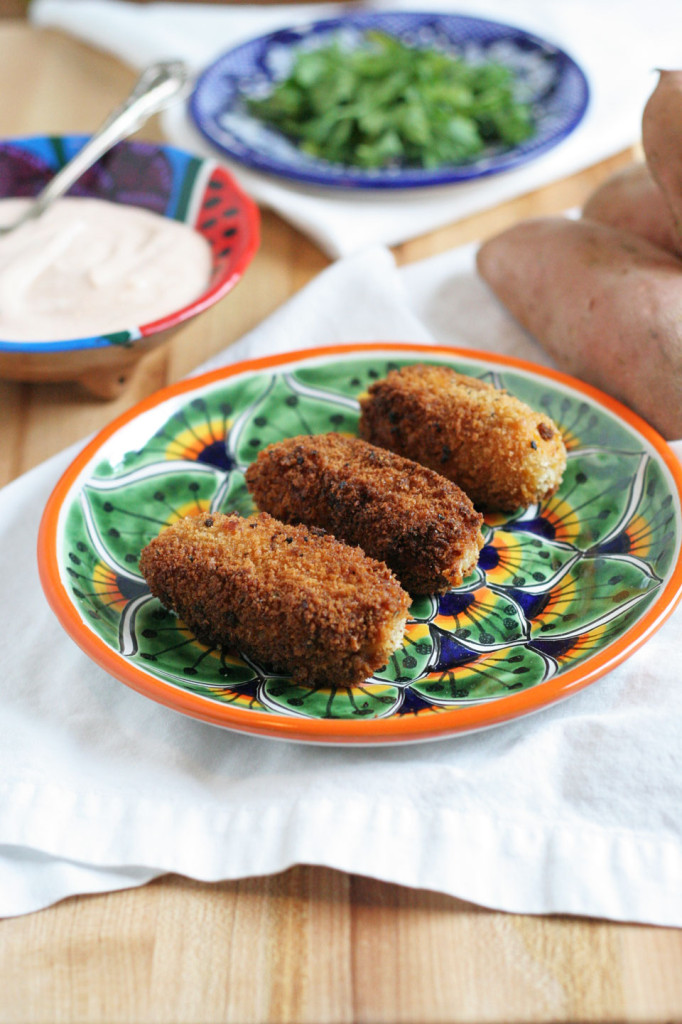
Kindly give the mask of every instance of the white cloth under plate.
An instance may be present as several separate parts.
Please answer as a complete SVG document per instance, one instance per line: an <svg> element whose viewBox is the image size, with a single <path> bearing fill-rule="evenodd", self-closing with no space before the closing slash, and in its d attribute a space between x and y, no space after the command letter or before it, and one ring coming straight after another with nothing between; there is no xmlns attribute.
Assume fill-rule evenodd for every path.
<svg viewBox="0 0 682 1024"><path fill-rule="evenodd" d="M133 887L167 871L209 881L274 873L296 863L324 865L396 883L440 891L493 908L526 913L567 913L682 927L682 778L679 737L682 733L681 614L680 610L627 662L570 699L534 715L488 731L435 742L366 749L304 745L246 736L200 723L145 699L92 664L60 627L41 593L35 561L36 530L47 496L80 445L25 474L0 493L0 605L2 611L0 707L0 916L28 913L70 895ZM212 365L276 351L356 340L437 341L540 359L540 351L505 314L474 274L470 247L398 271L388 250L378 247L337 262Z"/></svg>
<svg viewBox="0 0 682 1024"><path fill-rule="evenodd" d="M470 0L462 4L437 0L371 0L359 6L375 9L449 10L511 23L539 35L568 51L587 74L592 97L585 117L575 132L550 152L516 169L476 181L442 187L402 191L344 192L303 187L226 162L255 200L272 208L312 238L332 259L376 244L396 244L561 179L639 142L642 110L657 81L654 68L679 65L679 0L650 0L643 10L641 0L515 0ZM36 24L61 28L137 67L161 58L183 57L198 71L235 44L283 25L305 22L341 12L341 4L281 6L209 5L162 3L137 4L107 0L34 0L28 12ZM180 103L163 114L164 131L171 142L200 154L219 155L199 134Z"/></svg>

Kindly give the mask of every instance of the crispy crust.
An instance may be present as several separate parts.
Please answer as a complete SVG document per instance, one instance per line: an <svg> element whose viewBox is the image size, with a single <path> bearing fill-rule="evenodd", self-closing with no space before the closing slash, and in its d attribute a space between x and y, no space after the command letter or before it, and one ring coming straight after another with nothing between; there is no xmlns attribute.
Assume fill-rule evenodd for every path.
<svg viewBox="0 0 682 1024"><path fill-rule="evenodd" d="M429 466L460 485L478 508L509 511L538 502L555 492L561 481L566 463L566 448L556 424L546 415L535 411L516 398L482 381L459 374L447 367L417 364L389 372L387 378L372 385L361 403L360 435L366 440Z"/></svg>
<svg viewBox="0 0 682 1024"><path fill-rule="evenodd" d="M141 553L140 569L153 595L182 618L198 638L211 645L233 647L276 672L291 675L296 681L335 685L356 685L385 664L402 639L410 600L387 567L319 530L310 530L303 526L286 526L264 513L248 517L214 513L182 519L163 530Z"/></svg>
<svg viewBox="0 0 682 1024"><path fill-rule="evenodd" d="M293 437L266 447L246 472L246 483L259 508L288 523L301 522L324 529L350 544L359 545L367 554L386 563L410 593L440 593L456 585L475 568L483 541L481 531L482 517L459 487L426 467L358 439L331 433L322 435Z"/></svg>

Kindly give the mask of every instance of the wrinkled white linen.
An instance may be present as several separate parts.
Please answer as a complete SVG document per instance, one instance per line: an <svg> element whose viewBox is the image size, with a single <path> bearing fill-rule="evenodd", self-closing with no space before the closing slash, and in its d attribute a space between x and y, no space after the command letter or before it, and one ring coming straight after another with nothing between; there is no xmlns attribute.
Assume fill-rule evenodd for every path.
<svg viewBox="0 0 682 1024"><path fill-rule="evenodd" d="M641 0L518 0L511 6L507 0L470 0L465 6L445 0L372 0L360 6L373 9L450 10L509 23L537 34L566 50L581 65L588 79L592 97L585 117L574 133L549 152L522 166L499 175L443 187L402 191L343 192L302 187L227 162L244 187L263 205L269 206L309 236L333 259L377 243L392 245L529 192L578 171L639 142L642 109L656 82L655 67L677 66L679 59L678 33L673 30L679 17L678 0L651 0L646 10L644 26ZM111 0L33 0L28 12L36 24L61 28L139 68L156 59L182 57L198 72L231 46L279 27L340 14L340 4L251 6L154 3L142 5ZM196 130L180 103L163 114L163 125L169 140L194 152L218 155Z"/></svg>
<svg viewBox="0 0 682 1024"><path fill-rule="evenodd" d="M61 629L42 596L34 557L40 510L79 445L26 474L0 492L1 600L3 620L0 702L0 915L23 914L74 894L129 888L169 870L207 881L273 873L296 863L325 865L409 886L441 891L489 907L524 913L563 913L682 926L682 788L679 747L682 724L679 611L625 663L572 698L536 714L490 730L437 742L370 748L313 746L244 736L186 718L135 693L92 664ZM388 250L377 248L337 262L213 365L280 350L357 340L437 341L541 360L539 349L510 320L473 273L470 247L398 271Z"/></svg>

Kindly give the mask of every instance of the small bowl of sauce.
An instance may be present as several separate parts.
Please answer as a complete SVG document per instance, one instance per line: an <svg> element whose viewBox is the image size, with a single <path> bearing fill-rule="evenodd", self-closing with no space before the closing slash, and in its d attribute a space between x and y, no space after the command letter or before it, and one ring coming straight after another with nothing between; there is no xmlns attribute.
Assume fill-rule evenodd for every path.
<svg viewBox="0 0 682 1024"><path fill-rule="evenodd" d="M82 176L66 197L56 201L43 215L0 237L0 378L28 381L78 381L97 397L112 398L121 393L137 361L181 325L215 303L234 287L251 261L259 245L259 214L256 206L222 165L164 145L126 140L115 147ZM87 140L84 136L37 137L0 142L0 225L13 223L26 205Z"/></svg>

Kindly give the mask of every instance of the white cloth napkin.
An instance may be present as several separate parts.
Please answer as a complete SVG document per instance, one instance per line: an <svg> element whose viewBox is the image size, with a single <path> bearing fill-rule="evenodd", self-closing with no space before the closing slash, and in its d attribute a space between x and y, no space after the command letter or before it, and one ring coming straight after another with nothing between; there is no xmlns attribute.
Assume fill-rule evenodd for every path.
<svg viewBox="0 0 682 1024"><path fill-rule="evenodd" d="M244 736L194 721L140 696L91 663L62 630L42 596L36 569L35 542L41 511L54 484L80 446L74 446L0 491L1 604L3 616L0 718L0 915L17 915L41 908L69 895L133 887L163 872L178 872L197 879L218 880L276 872L296 863L324 865L409 886L441 891L489 907L524 913L565 913L682 926L682 776L679 753L682 718L679 611L626 663L563 703L496 729L437 742L366 749L312 746ZM540 350L514 325L474 275L470 247L398 271L389 252L379 247L337 262L214 364L290 348L358 340L440 341L540 359Z"/></svg>
<svg viewBox="0 0 682 1024"><path fill-rule="evenodd" d="M588 77L592 97L585 118L576 131L554 149L530 163L500 175L451 186L395 192L350 193L302 187L227 163L256 201L271 207L308 235L333 259L378 243L393 245L493 206L581 170L640 141L641 111L656 82L655 68L679 65L679 0L649 0L644 12L640 0L515 0L469 0L464 4L435 0L373 0L357 6L376 9L452 10L511 23L538 34L568 51L579 62ZM137 68L160 58L183 57L198 71L238 42L282 26L339 14L342 5L247 6L152 3L143 5L109 0L34 0L28 12L36 24L60 28L110 52ZM166 112L162 121L169 140L191 151L221 156L198 134L181 103Z"/></svg>

